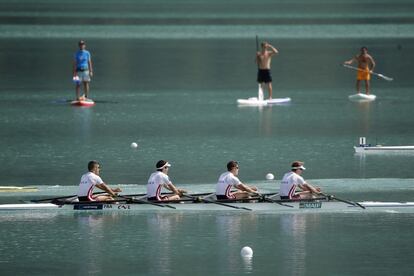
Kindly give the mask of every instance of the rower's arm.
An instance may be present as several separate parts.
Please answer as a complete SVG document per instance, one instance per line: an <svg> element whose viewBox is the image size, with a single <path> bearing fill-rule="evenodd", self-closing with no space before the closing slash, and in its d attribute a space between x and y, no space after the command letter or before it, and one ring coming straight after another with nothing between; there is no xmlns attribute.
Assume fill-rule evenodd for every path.
<svg viewBox="0 0 414 276"><path fill-rule="evenodd" d="M249 186L242 183L240 183L236 185L236 189L237 188L240 190L245 191L251 193L255 193L258 191L256 190L255 190L250 187Z"/></svg>
<svg viewBox="0 0 414 276"><path fill-rule="evenodd" d="M320 191L320 189L319 188L315 188L315 187L308 183L305 183L298 186L304 191L308 191L312 193L319 193Z"/></svg>
<svg viewBox="0 0 414 276"><path fill-rule="evenodd" d="M104 183L100 183L102 184L96 184L96 188L97 187L102 190L106 192L112 196L117 196L116 192L120 192L122 191L118 188L114 190L113 190L108 186Z"/></svg>
<svg viewBox="0 0 414 276"><path fill-rule="evenodd" d="M169 190L173 192L174 194L181 195L187 191L180 189L179 189L175 187L176 186L171 183L168 184L164 184L164 188L165 187Z"/></svg>

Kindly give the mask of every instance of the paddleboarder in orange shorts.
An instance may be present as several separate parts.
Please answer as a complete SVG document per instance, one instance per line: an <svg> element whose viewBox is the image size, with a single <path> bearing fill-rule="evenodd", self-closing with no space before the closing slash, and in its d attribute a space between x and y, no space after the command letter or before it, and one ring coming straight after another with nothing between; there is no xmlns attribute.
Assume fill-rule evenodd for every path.
<svg viewBox="0 0 414 276"><path fill-rule="evenodd" d="M365 81L365 85L366 93L368 96L370 93L370 78L375 66L375 62L371 55L368 54L368 50L367 47L362 47L360 50L360 54L354 57L350 60L344 62L344 64L349 65L350 65L354 62L358 62L358 69L356 81L356 85L357 93L360 93L360 83L361 81Z"/></svg>

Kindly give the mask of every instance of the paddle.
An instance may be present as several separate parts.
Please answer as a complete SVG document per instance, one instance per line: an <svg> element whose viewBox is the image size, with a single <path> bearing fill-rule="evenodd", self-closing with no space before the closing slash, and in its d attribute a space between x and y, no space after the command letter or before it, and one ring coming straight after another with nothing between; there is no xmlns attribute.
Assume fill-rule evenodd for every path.
<svg viewBox="0 0 414 276"><path fill-rule="evenodd" d="M160 207L165 207L173 209L176 209L176 207L167 204L163 204L152 202L147 200L143 200L129 197L118 195L119 198L123 198L127 200L129 202L135 203L146 204L152 205Z"/></svg>
<svg viewBox="0 0 414 276"><path fill-rule="evenodd" d="M200 200L206 203L211 203L227 207L237 209L242 209L250 211L252 211L253 210L249 208L236 206L220 202L212 200L209 200L202 197L195 197L191 195L187 194L184 194L184 196L191 198L195 201L199 201ZM213 195L212 193L211 195Z"/></svg>
<svg viewBox="0 0 414 276"><path fill-rule="evenodd" d="M385 75L373 72L370 72L370 74L375 75L387 81L393 81L393 78L385 76ZM355 67L347 64L343 64L344 67L355 70L360 71L366 71L360 68Z"/></svg>
<svg viewBox="0 0 414 276"><path fill-rule="evenodd" d="M318 193L324 196L328 199L331 199L346 203L354 206L357 206L363 209L366 209L366 207L357 202L355 202L339 198L333 195L329 195L322 193Z"/></svg>
<svg viewBox="0 0 414 276"><path fill-rule="evenodd" d="M258 99L259 101L263 101L264 98L263 91L261 84L262 83L258 83ZM259 52L259 44L258 35L256 35L256 52ZM258 67L259 69L259 65L258 63Z"/></svg>

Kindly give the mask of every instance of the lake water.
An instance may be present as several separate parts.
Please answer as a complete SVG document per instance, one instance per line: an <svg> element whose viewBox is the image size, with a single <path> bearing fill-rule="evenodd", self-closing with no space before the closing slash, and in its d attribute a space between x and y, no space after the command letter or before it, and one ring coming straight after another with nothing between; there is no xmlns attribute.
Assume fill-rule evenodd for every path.
<svg viewBox="0 0 414 276"><path fill-rule="evenodd" d="M173 182L193 192L213 191L216 180L229 160L239 160L241 181L255 185L265 192L278 190L278 182L265 181L265 175L271 171L279 181L294 160L303 160L307 169L304 176L328 192L356 200L412 200L414 190L412 165L414 154L393 154L355 155L353 147L361 136L367 137L369 143L387 145L414 145L412 64L414 43L414 3L408 0L388 1L266 1L194 1L127 1L10 1L0 0L0 185L39 186L39 193L21 194L0 194L0 203L74 193L89 160L98 159L103 166L102 177L108 184L121 187L127 192L141 192L157 161L164 158L173 164L169 174ZM3 275L103 274L138 275L284 274L293 275L408 275L412 271L410 247L414 241L410 234L414 216L409 213L279 214L223 213L164 213L160 211L127 215L81 214L0 214L0 259ZM256 35L274 45L281 52L272 61L274 97L292 97L292 103L263 108L238 106L236 100L257 95L255 55ZM377 63L376 71L395 79L391 82L372 77L372 92L378 99L367 104L348 101L348 95L355 93L355 72L340 65L358 53L361 46L367 46ZM97 102L93 108L79 108L68 105L75 94L71 76L72 56L80 39L85 39L92 56L95 75L91 84L91 97ZM238 253L245 244L251 246L255 252L252 260L245 262ZM130 149L131 142L139 143L137 149Z"/></svg>

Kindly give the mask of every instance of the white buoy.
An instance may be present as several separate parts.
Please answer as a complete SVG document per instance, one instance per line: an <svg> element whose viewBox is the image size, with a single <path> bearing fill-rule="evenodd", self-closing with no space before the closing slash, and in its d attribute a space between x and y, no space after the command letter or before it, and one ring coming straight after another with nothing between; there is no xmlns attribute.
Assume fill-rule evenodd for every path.
<svg viewBox="0 0 414 276"><path fill-rule="evenodd" d="M269 180L273 180L274 179L274 175L272 173L268 173L267 175L266 173L266 179Z"/></svg>
<svg viewBox="0 0 414 276"><path fill-rule="evenodd" d="M137 148L138 146L138 144L134 142L132 143L131 143L130 147L133 148Z"/></svg>
<svg viewBox="0 0 414 276"><path fill-rule="evenodd" d="M253 250L248 246L246 246L242 248L241 251L241 256L246 258L250 258L253 257Z"/></svg>

